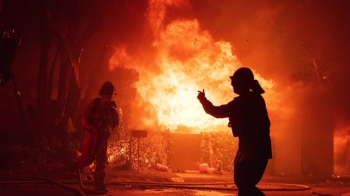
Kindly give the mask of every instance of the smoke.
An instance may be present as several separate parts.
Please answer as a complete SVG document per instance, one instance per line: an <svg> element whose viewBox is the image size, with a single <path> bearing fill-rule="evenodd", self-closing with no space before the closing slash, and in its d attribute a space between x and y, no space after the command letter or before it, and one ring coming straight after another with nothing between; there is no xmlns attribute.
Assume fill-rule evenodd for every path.
<svg viewBox="0 0 350 196"><path fill-rule="evenodd" d="M349 139L350 129L349 122L347 121L339 122L336 128L334 139L334 145L335 143L334 150L334 158L335 156L334 162L335 166L334 169L336 174L341 175L349 175L350 163L350 156L349 152L350 148L350 137Z"/></svg>
<svg viewBox="0 0 350 196"><path fill-rule="evenodd" d="M350 16L346 13L350 6L350 1L319 1L315 0L307 1L249 1L227 0L220 1L208 0L193 0L191 4L196 17L203 28L208 30L215 39L222 39L231 43L234 49L234 54L243 65L255 69L262 77L276 81L275 89L283 94L282 102L287 103L301 113L325 113L330 114L337 118L349 118L350 105L347 100L350 96L350 87L342 85L349 82L348 76L350 72L348 67L349 61L347 54L350 48L350 39L347 33L350 28Z"/></svg>
<svg viewBox="0 0 350 196"><path fill-rule="evenodd" d="M137 69L142 77L151 73L155 75L161 73L164 68L160 67L158 52L171 51L171 56L186 63L194 50L183 47L167 49L160 39L161 34L175 21L197 21L199 30L207 33L213 41L226 43L231 46L232 54L240 65L250 67L263 78L274 83L274 96L270 96L274 101L267 100L268 107L280 109L276 111L288 115L293 115L299 113L326 113L341 118L349 115L350 108L347 102L350 92L350 88L341 85L348 82L347 75L350 71L346 66L349 62L347 55L350 44L346 31L350 27L347 12L350 3L343 1L281 1L271 0L267 1L211 0L184 0L180 1L158 0L151 0L146 4L139 4L135 1L129 1L128 8L131 17L124 21L126 29L122 31L124 40L120 39L128 54L128 59L120 63ZM187 37L183 37L184 41L195 42ZM234 72L234 65L229 72ZM177 65L169 64L170 68ZM168 37L163 39L172 39Z"/></svg>
<svg viewBox="0 0 350 196"><path fill-rule="evenodd" d="M335 172L348 175L349 166L348 145L350 109L349 99L350 95L349 78L350 70L348 66L350 62L347 54L350 48L350 39L348 34L350 27L350 17L347 13L350 7L350 1L319 1L315 0L305 1L244 1L228 0L219 1L209 0L203 1L199 0L192 3L196 16L201 25L211 33L215 39L222 39L231 43L235 49L234 53L243 65L254 69L265 78L275 81L275 89L278 93L281 106L281 110L270 111L273 135L283 140L283 135L288 135L299 129L288 121L297 123L303 115L327 116L327 122L334 120L335 126L333 127L334 141ZM309 138L319 138L318 134L310 133L304 133ZM326 145L320 145L319 150L326 153L327 149L320 149ZM279 144L278 151L283 145ZM322 124L326 122L318 122Z"/></svg>
<svg viewBox="0 0 350 196"><path fill-rule="evenodd" d="M172 7L178 9L192 9L189 5L189 1L176 1L176 3L169 1L149 1L149 6L147 10L145 22L151 27L148 30L152 32L152 49L148 51L148 55L142 55L147 53L145 51L131 55L126 54L125 44L121 44L115 49L116 53L111 60L111 65L116 65L120 64L137 69L140 74L140 80L137 84L137 88L140 95L138 100L142 102L142 108L136 110L148 110L148 114L157 114L147 116L158 120L158 123L172 130L177 129L178 126L183 126L198 128L205 128L211 125L219 125L228 123L213 118L205 114L196 97L197 90L207 89L207 95L215 104L224 104L231 100L233 95L228 76L232 74L238 67L242 66L235 55L232 54L232 45L227 41L214 39L209 31L203 29L197 19L186 17L186 14L173 20L166 19L167 7ZM273 82L266 80L257 73L255 75L265 89L273 87ZM140 116L138 111L136 116L144 122L154 122L154 120L145 118L145 115ZM145 56L151 56L153 59L145 58Z"/></svg>

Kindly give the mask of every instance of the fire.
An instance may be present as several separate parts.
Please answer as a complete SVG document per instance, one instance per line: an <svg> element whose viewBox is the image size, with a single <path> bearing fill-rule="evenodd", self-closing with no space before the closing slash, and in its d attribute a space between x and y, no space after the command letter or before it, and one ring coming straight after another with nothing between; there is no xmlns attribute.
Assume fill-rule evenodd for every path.
<svg viewBox="0 0 350 196"><path fill-rule="evenodd" d="M190 4L188 0L148 0L149 4L147 16L148 23L153 32L153 34L157 36L157 35L161 30L163 26L163 21L165 17L167 8L167 6L172 6L180 8L186 8L190 7Z"/></svg>
<svg viewBox="0 0 350 196"><path fill-rule="evenodd" d="M157 67L157 72L146 68L150 66L140 67L136 66L138 63L128 58L127 64L140 72L140 80L137 84L138 92L143 99L148 101L152 105L156 112L156 117L159 124L171 130L177 129L180 125L192 128L205 128L209 126L222 125L227 124L227 119L221 120L215 119L204 112L196 97L198 90L205 89L206 95L215 105L225 104L231 100L234 96L229 77L238 68L242 66L235 55L232 54L232 47L230 43L223 41L215 41L211 36L209 32L201 29L199 23L196 19L192 20L176 20L169 24L165 27L161 28L162 17L158 17L157 20L153 18L149 19L150 25L154 30L156 37L153 46L156 52L154 62L149 63ZM256 79L258 79L264 89L269 89L273 87L273 82L265 80L255 73ZM115 57L120 60L121 53L116 52ZM152 17L157 14L149 14L148 17ZM111 66L115 64L112 57ZM120 50L123 51L122 56L126 56L124 50ZM160 9L162 14L164 9Z"/></svg>

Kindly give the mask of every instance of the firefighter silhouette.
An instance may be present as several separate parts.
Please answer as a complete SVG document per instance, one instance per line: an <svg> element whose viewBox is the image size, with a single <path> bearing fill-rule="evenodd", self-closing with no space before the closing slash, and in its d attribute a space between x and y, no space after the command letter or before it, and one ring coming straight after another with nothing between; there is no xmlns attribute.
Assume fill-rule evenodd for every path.
<svg viewBox="0 0 350 196"><path fill-rule="evenodd" d="M111 100L113 95L115 95L115 90L113 84L107 80L102 86L99 92L100 97L96 98L88 105L82 118L82 124L86 131L81 155L77 157L76 164L78 168L82 168L91 164L96 159L95 163L94 182L95 190L107 192L108 191L106 185L104 181L106 174L106 167L108 158L107 155L107 151L108 139L111 133L111 130L119 125L120 116L118 112L116 103Z"/></svg>
<svg viewBox="0 0 350 196"><path fill-rule="evenodd" d="M261 95L264 91L256 79L255 81L253 73L249 68L241 67L231 77L231 84L235 93L239 95L225 105L215 106L205 97L205 91L198 91L198 95L197 97L204 108L205 112L217 118L229 118L229 126L232 130L233 136L239 139L238 151L237 151L234 163L234 180L237 187L238 187L238 196L261 196L265 194L255 186L261 179L265 171L268 161L272 156L270 132L270 123L264 99Z"/></svg>

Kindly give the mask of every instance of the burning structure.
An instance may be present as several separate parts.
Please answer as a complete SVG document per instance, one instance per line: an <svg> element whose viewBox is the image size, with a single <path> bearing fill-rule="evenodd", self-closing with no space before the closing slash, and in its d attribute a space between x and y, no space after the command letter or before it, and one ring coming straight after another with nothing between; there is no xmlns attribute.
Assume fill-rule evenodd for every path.
<svg viewBox="0 0 350 196"><path fill-rule="evenodd" d="M335 152L344 155L344 145L348 145L343 136L348 134L344 127L347 127L349 89L340 85L347 81L344 76L350 71L344 65L349 63L344 51L349 48L348 39L342 32L349 26L344 18L348 17L344 10L346 6L311 1L299 3L287 3L271 1L263 2L251 1L245 4L239 1L189 0L150 0L141 2L135 1L119 2L117 11L110 9L104 21L97 23L106 27L83 48L86 52L74 59L72 76L80 69L79 76L75 78L82 104L92 98L101 79L109 78L116 84L117 94L117 102L125 115L123 130L124 136L114 138L115 146L110 147L111 159L117 159L121 156L129 156L127 150L130 131L136 129L149 130L148 141L141 144L163 155L147 163L173 164L167 162L169 140L159 139L170 134L202 134L203 140L197 144L207 145L209 151L213 151L206 142L218 140L219 134L229 131L226 120L216 120L205 114L196 98L197 90L205 89L208 97L216 104L227 103L233 95L228 76L243 65L251 68L266 92L264 95L272 124L271 131L274 152L270 167L272 174L301 175L330 175L334 173L334 160L338 160L344 169L345 158L333 158ZM25 64L20 68L21 62L29 62L26 69L32 69L33 65L38 62L39 51L33 50L38 44L23 35L23 44L31 47L18 49L21 55L15 59L14 73L24 80L19 84L28 91L28 72L23 72ZM59 100L62 94L54 88L51 100ZM69 34L71 26L58 31ZM66 13L72 11L72 5L67 5ZM32 92L27 92L28 97L37 98ZM107 8L99 4L101 13ZM231 143L227 141L227 145L234 145L233 137ZM214 155L210 153L202 156L207 157ZM337 148L340 140L343 146ZM212 97L212 93L222 96ZM60 84L52 85L59 89ZM1 108L7 108L8 103Z"/></svg>
<svg viewBox="0 0 350 196"><path fill-rule="evenodd" d="M110 69L120 64L137 69L140 74L140 79L136 84L139 95L138 102L142 107L134 109L137 111L144 110L148 115L141 116L139 112L135 112L137 117L132 121L137 122L137 126L168 129L172 132L195 134L203 132L224 131L227 120L216 120L204 114L195 98L198 89L206 89L209 97L214 93L221 95L214 103L224 103L231 99L232 94L228 77L236 69L242 65L234 53L231 43L223 40L216 41L208 30L203 29L197 18L187 19L183 18L166 21L166 16L169 8L189 10L194 3L189 1L149 1L146 17L147 23L154 39L152 43L151 60L141 56L131 57L124 46L118 46L110 62ZM333 174L333 117L327 113L316 114L305 111L297 111L296 106L285 104L284 100L293 89L279 89L275 87L277 81L265 79L257 73L255 74L266 91L265 97L272 121L272 136L274 140L274 154L273 169L276 174L297 175L301 174L306 175L318 174L327 175ZM320 145L326 148L322 152L318 154ZM266 17L264 13L259 13Z"/></svg>

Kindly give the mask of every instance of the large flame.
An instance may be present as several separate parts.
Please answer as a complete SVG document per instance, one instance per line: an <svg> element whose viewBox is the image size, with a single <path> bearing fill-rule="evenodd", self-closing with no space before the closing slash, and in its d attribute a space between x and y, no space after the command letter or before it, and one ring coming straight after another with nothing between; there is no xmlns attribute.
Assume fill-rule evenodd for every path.
<svg viewBox="0 0 350 196"><path fill-rule="evenodd" d="M156 72L146 68L149 66L138 67L136 62L129 58L126 63L122 63L133 67L140 72L140 80L137 84L138 91L143 100L147 100L152 105L156 112L156 117L159 124L174 131L181 125L188 127L205 128L209 126L227 124L227 120L218 120L206 114L196 97L198 90L205 89L206 95L215 105L224 104L231 100L234 96L229 77L238 68L242 66L238 61L236 56L232 54L232 47L230 43L223 41L215 41L211 36L209 32L201 29L199 23L196 19L192 20L176 20L164 27L162 25L164 9L161 5L171 4L171 1L159 1L151 0L150 5L151 9L149 9L148 20L156 38L153 46L156 52L154 62L149 62L158 68ZM273 87L273 82L265 80L255 73L256 79L258 79L264 89L269 89ZM111 66L118 64L116 61L120 62L120 55L125 56L125 50L118 49L115 56L111 61ZM159 14L153 13L159 11Z"/></svg>

